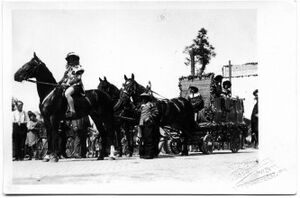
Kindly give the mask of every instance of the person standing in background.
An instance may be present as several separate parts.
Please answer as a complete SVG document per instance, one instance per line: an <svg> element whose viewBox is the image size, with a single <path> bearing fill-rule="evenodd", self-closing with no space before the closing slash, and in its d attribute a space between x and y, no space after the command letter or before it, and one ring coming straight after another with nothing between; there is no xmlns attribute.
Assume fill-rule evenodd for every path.
<svg viewBox="0 0 300 198"><path fill-rule="evenodd" d="M27 125L28 119L27 115L25 111L23 111L23 102L19 101L17 103L17 109L12 113L13 115L13 140L15 148L15 160L19 161L24 159L25 152L25 144L27 133Z"/></svg>
<svg viewBox="0 0 300 198"><path fill-rule="evenodd" d="M33 112L29 111L28 112L29 121L27 123L27 127L28 129L26 141L25 143L28 147L28 152L29 156L28 160L30 160L33 158L31 157L36 157L36 150L37 152L36 145L38 140L37 136L39 131L38 125L38 121L35 114Z"/></svg>
<svg viewBox="0 0 300 198"><path fill-rule="evenodd" d="M252 140L253 145L254 143L254 148L258 148L259 140L258 129L259 131L258 126L258 90L256 89L253 93L253 94L255 98L254 98L256 101L255 106L254 104L253 110L251 116L251 126Z"/></svg>

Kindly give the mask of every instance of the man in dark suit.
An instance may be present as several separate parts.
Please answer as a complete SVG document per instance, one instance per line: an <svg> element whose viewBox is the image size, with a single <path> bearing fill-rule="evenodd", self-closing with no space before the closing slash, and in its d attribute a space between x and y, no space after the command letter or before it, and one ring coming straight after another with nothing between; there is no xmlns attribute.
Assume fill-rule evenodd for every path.
<svg viewBox="0 0 300 198"><path fill-rule="evenodd" d="M259 139L258 130L258 91L257 89L253 92L254 98L255 96L256 104L254 106L251 116L251 123L252 139L252 143L253 143L255 148L258 148Z"/></svg>

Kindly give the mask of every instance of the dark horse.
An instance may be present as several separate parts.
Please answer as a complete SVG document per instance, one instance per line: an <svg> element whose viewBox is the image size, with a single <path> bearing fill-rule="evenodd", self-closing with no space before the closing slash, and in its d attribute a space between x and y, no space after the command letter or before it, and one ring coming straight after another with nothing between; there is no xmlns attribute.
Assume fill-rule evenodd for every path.
<svg viewBox="0 0 300 198"><path fill-rule="evenodd" d="M132 103L129 97L123 96L125 94L114 85L107 81L106 77L105 76L103 80L99 77L100 82L98 86L98 89L105 92L112 98L114 105L115 126L116 132L117 150L119 150L119 154L121 157L122 153L122 147L121 142L122 136L121 129L125 130L124 131L128 146L126 151L124 152L127 152L127 156L131 157L133 153L134 145L133 138L133 134L129 131L132 130L134 126L138 124L138 114L134 111ZM123 100L119 100L119 98L123 98Z"/></svg>
<svg viewBox="0 0 300 198"><path fill-rule="evenodd" d="M58 145L58 129L60 120L65 119L65 113L67 109L67 103L66 99L63 95L64 90L62 86L58 85L52 74L41 60L34 53L34 57L17 71L14 76L15 81L21 82L30 78L36 78L37 82L37 89L40 100L40 104L39 107L45 123L47 131L48 147L48 153L51 161L56 162L58 161L59 146ZM114 129L113 104L111 98L105 93L98 90L89 90L85 92L85 97L79 94L74 96L74 100L77 117L78 118L90 115L100 133L100 136L102 140L102 149L98 158L101 161L106 155L106 148L110 149L110 157L114 159L114 146L113 142L114 138Z"/></svg>
<svg viewBox="0 0 300 198"><path fill-rule="evenodd" d="M159 112L159 126L161 127L165 126L169 126L182 132L181 135L183 140L182 155L188 155L187 140L197 128L197 124L194 120L194 115L192 106L190 102L185 98L179 97L180 98L175 98L168 100L169 99L163 100L158 100L153 98L156 102ZM141 99L140 95L145 91L149 91L149 87L146 88L139 84L134 80L134 75L132 74L131 78L127 78L126 75L124 77L125 79L123 95L130 98L131 97L136 108L140 108L141 103ZM124 100L121 97L120 100Z"/></svg>

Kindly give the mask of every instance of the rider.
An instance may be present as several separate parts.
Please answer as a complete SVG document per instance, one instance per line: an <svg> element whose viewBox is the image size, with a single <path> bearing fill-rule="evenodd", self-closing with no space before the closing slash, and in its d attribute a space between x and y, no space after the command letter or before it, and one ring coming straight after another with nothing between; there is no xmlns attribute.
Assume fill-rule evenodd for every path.
<svg viewBox="0 0 300 198"><path fill-rule="evenodd" d="M82 67L79 62L80 58L78 55L73 52L69 52L65 58L67 62L66 69L66 70L62 79L59 83L66 87L65 94L65 98L66 96L69 106L69 110L67 113L67 117L72 117L76 114L72 95L76 93L84 93L83 85L82 82L81 78L83 73L84 73L84 69Z"/></svg>

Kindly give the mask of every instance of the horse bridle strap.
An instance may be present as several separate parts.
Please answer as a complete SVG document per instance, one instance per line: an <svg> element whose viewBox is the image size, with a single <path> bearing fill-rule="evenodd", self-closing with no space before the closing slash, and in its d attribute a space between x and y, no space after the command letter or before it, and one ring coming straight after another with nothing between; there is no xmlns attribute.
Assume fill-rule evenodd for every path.
<svg viewBox="0 0 300 198"><path fill-rule="evenodd" d="M55 83L50 83L38 81L27 79L26 81L34 83L42 84L55 86L60 85Z"/></svg>

